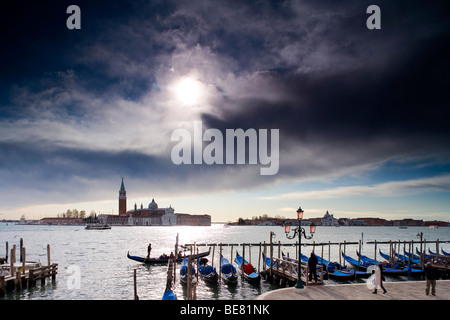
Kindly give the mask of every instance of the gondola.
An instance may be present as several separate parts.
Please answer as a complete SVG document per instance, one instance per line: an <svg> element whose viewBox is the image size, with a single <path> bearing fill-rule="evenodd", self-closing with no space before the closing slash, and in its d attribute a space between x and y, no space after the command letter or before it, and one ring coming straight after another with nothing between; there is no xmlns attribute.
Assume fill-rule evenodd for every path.
<svg viewBox="0 0 450 320"><path fill-rule="evenodd" d="M317 276L320 277L322 276L320 271L321 269L320 265L324 266L323 270L324 274L323 273L323 278L326 278L327 274L329 274L329 272L327 272L328 267L335 264L336 263L330 263L326 260L322 259L318 256L316 254L316 256L318 259L317 272ZM283 252L282 255L282 256L284 260L289 261L296 263L299 263L295 259L287 257ZM301 253L301 258L302 262L307 263L308 263L309 259L308 257L302 254Z"/></svg>
<svg viewBox="0 0 450 320"><path fill-rule="evenodd" d="M329 278L337 280L349 280L357 278L366 278L370 277L371 274L367 272L367 268L366 270L360 270L352 268L347 268L347 266L341 266L339 263L335 262L330 262L327 266L327 274Z"/></svg>
<svg viewBox="0 0 450 320"><path fill-rule="evenodd" d="M365 270L361 271L356 269L349 269L345 266L341 266L338 262L331 262L324 259L316 255L318 261L318 265L322 265L326 274L330 278L336 280L349 280L357 278L367 278L371 275Z"/></svg>
<svg viewBox="0 0 450 320"><path fill-rule="evenodd" d="M171 277L170 279L168 275L168 277L164 294L163 295L162 300L177 300L177 297L175 293L172 288L172 284Z"/></svg>
<svg viewBox="0 0 450 320"><path fill-rule="evenodd" d="M163 295L162 300L177 300L177 297L173 289L173 280L175 275L174 273L176 269L176 264L173 258L169 262L168 266L167 273L166 287ZM177 237L177 244L178 242L178 235Z"/></svg>
<svg viewBox="0 0 450 320"><path fill-rule="evenodd" d="M429 254L432 255L438 255L440 254L432 251L428 248ZM450 256L450 253L445 252L443 249L441 249L442 253L442 255L449 256Z"/></svg>
<svg viewBox="0 0 450 320"><path fill-rule="evenodd" d="M186 257L185 256L182 260L180 270L180 279L182 283L186 284L188 279L188 258ZM191 280L194 279L195 275L195 268L192 264L191 269Z"/></svg>
<svg viewBox="0 0 450 320"><path fill-rule="evenodd" d="M411 258L409 254L402 255L394 251L394 255L401 261L410 262L413 264L420 264L420 259Z"/></svg>
<svg viewBox="0 0 450 320"><path fill-rule="evenodd" d="M367 272L367 269L372 263L367 262L362 259L358 260L346 255L343 253L342 252L342 257L353 266L354 269L358 269L362 271Z"/></svg>
<svg viewBox="0 0 450 320"><path fill-rule="evenodd" d="M405 255L414 259L416 259L420 261L421 257L420 259L420 256L418 256L409 252L405 251Z"/></svg>
<svg viewBox="0 0 450 320"><path fill-rule="evenodd" d="M422 274L422 270L418 269L412 268L410 264L406 266L402 266L402 268L389 268L389 266L373 259L371 259L363 255L359 255L358 251L357 253L360 257L360 259L364 261L373 265L377 265L379 264L382 268L383 266L383 271L387 270L386 274L393 275L400 273L401 276L404 272L404 270L406 270L406 274L409 275L418 275ZM409 262L408 257L412 255L411 254L407 252L405 252L405 261ZM414 264L416 260L414 258L410 258L411 262ZM388 260L389 256L382 254L385 256L381 256L384 258ZM395 269L398 269L402 271L395 271ZM402 254L399 256L403 258Z"/></svg>
<svg viewBox="0 0 450 320"><path fill-rule="evenodd" d="M390 264L381 264L379 265L383 268L383 272L385 275L392 276L399 276L414 275L421 274L423 270L411 268L410 266L402 266L402 263L398 263L391 267L390 268ZM385 254L379 250L380 255L385 259L389 261L390 260L390 256L386 254Z"/></svg>
<svg viewBox="0 0 450 320"><path fill-rule="evenodd" d="M241 257L237 251L236 254L235 261L237 264L239 272L243 275L244 279L250 283L251 283L255 284L260 283L260 278L261 278L259 273L255 272L255 269L251 264L244 260L242 256ZM243 264L243 268L242 267Z"/></svg>
<svg viewBox="0 0 450 320"><path fill-rule="evenodd" d="M211 265L207 265L207 261L209 261L205 258L201 259L199 259L199 264L198 269L199 275L202 280L207 283L213 284L217 284L218 282L218 275L215 267L214 269Z"/></svg>
<svg viewBox="0 0 450 320"><path fill-rule="evenodd" d="M425 252L424 254L426 260L427 258L427 260L431 258L431 256L426 254ZM419 248L416 248L416 254L420 256L419 257L421 256L421 252L417 249Z"/></svg>
<svg viewBox="0 0 450 320"><path fill-rule="evenodd" d="M131 256L128 251L127 256L128 258L135 261L150 265L156 265L167 264L169 260L169 258L148 258L136 256ZM190 255L194 258L199 258L207 256L210 254L211 248L209 248L209 251L206 251L201 253ZM182 262L183 258L184 257L180 257L175 260L179 263Z"/></svg>
<svg viewBox="0 0 450 320"><path fill-rule="evenodd" d="M262 256L263 260L270 269L271 266L271 262L270 264L271 259L270 258L265 256L264 252L263 251ZM275 261L272 265L272 267L275 267L276 266L276 262ZM285 257L283 253L283 258Z"/></svg>
<svg viewBox="0 0 450 320"><path fill-rule="evenodd" d="M366 256L361 254L357 251L356 252L357 256L364 262L370 265L378 265L379 263L379 261L372 259Z"/></svg>
<svg viewBox="0 0 450 320"><path fill-rule="evenodd" d="M292 276L297 277L298 277L298 273L296 267L292 268L290 268L289 267L286 263L282 262L278 265L277 261L273 261L272 266L272 268L278 269L279 268L289 268L289 271L290 271ZM294 264L298 265L298 261L294 259L288 257L283 253L282 252L282 257L285 261L294 263ZM265 262L266 266L270 268L271 266L271 260L268 256L267 258L264 253L262 253L262 257L264 262ZM318 275L320 276L319 272Z"/></svg>
<svg viewBox="0 0 450 320"><path fill-rule="evenodd" d="M174 292L170 289L165 288L167 289L166 290L163 295L162 300L177 300L177 298Z"/></svg>
<svg viewBox="0 0 450 320"><path fill-rule="evenodd" d="M408 275L408 271L407 268L403 268L391 267L389 265L380 263L378 265L383 268L383 272L385 275L394 276L399 276ZM373 265L375 264L365 261L363 260L365 259L360 259L359 264L359 268L362 270L366 271L369 266ZM358 260L357 260L345 255L342 252L342 255L346 261L353 265L354 269L358 267ZM389 256L384 254L380 250L380 255L385 259L389 260Z"/></svg>
<svg viewBox="0 0 450 320"><path fill-rule="evenodd" d="M329 279L330 278L336 280L352 280L356 278L368 278L371 274L367 272L363 271L359 271L354 269L349 269L347 270L335 270L332 272L328 272Z"/></svg>
<svg viewBox="0 0 450 320"><path fill-rule="evenodd" d="M228 284L237 284L237 279L236 268L231 264L230 264L228 260L221 255L221 277L224 282Z"/></svg>

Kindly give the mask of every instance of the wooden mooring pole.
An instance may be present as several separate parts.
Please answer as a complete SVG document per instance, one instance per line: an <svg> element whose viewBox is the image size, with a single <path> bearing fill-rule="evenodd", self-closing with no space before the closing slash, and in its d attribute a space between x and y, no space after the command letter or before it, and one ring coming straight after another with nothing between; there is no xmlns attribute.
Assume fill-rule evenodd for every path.
<svg viewBox="0 0 450 320"><path fill-rule="evenodd" d="M258 258L259 256L258 261L258 274L261 270L260 269L260 262L262 257L260 256L262 256L261 253L262 248L261 247L261 243L260 241L259 247L259 251Z"/></svg>
<svg viewBox="0 0 450 320"><path fill-rule="evenodd" d="M8 242L9 241L6 241L6 248L5 263L9 262L8 261L9 250L8 245L9 247Z"/></svg>
<svg viewBox="0 0 450 320"><path fill-rule="evenodd" d="M51 260L50 259L50 244L47 244L47 264L48 266L52 265L50 263Z"/></svg>
<svg viewBox="0 0 450 320"><path fill-rule="evenodd" d="M220 243L219 248L219 280L221 283L222 279L221 269L222 265L222 243Z"/></svg>
<svg viewBox="0 0 450 320"><path fill-rule="evenodd" d="M134 271L133 275L134 289L134 300L139 300L139 298L137 292L137 273L136 275L137 270L135 268Z"/></svg>
<svg viewBox="0 0 450 320"><path fill-rule="evenodd" d="M193 257L189 255L188 260L187 280L187 300L196 300L196 291L197 279L194 274L193 276L192 273Z"/></svg>
<svg viewBox="0 0 450 320"><path fill-rule="evenodd" d="M23 260L22 254L23 242L23 238L20 238L20 262L24 261Z"/></svg>

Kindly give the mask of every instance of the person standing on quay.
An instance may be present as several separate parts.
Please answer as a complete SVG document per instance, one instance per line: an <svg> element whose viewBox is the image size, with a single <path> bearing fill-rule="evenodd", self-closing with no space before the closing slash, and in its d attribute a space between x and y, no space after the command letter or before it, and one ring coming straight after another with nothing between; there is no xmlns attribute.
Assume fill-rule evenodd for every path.
<svg viewBox="0 0 450 320"><path fill-rule="evenodd" d="M382 267L378 266L376 266L375 273L375 280L374 282L375 288L373 292L373 294L377 294L377 290L378 288L382 288L383 290L383 294L387 293L387 291L384 287L383 285L383 281L384 275L383 277Z"/></svg>
<svg viewBox="0 0 450 320"><path fill-rule="evenodd" d="M317 281L317 268L318 260L313 251L311 254L308 260L309 274L309 281L312 281L312 277L313 275L316 283Z"/></svg>
<svg viewBox="0 0 450 320"><path fill-rule="evenodd" d="M435 296L436 290L437 269L435 267L434 268L430 262L427 262L426 266L424 269L424 271L426 279L426 295L429 295L430 287L431 285L431 292L433 296Z"/></svg>

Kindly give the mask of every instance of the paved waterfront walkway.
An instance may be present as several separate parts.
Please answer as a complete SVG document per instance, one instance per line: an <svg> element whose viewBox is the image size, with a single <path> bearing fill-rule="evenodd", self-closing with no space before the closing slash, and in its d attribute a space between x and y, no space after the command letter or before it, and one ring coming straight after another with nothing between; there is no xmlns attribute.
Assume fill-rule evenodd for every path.
<svg viewBox="0 0 450 320"><path fill-rule="evenodd" d="M365 283L336 285L308 286L303 289L289 288L280 289L264 293L254 300L450 300L450 280L438 280L436 287L436 296L431 295L431 291L428 297L425 293L426 281L384 282L387 293L383 295L383 290L379 289L377 294L372 293L373 290L368 288Z"/></svg>

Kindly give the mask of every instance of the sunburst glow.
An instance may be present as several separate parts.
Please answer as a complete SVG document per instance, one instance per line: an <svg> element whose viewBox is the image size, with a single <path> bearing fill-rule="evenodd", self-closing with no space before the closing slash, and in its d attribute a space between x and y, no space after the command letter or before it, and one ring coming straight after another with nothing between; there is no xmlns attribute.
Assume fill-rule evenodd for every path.
<svg viewBox="0 0 450 320"><path fill-rule="evenodd" d="M190 105L195 104L198 100L200 92L200 90L198 82L190 78L186 78L180 82L176 89L176 92L178 97L183 103L184 104Z"/></svg>

